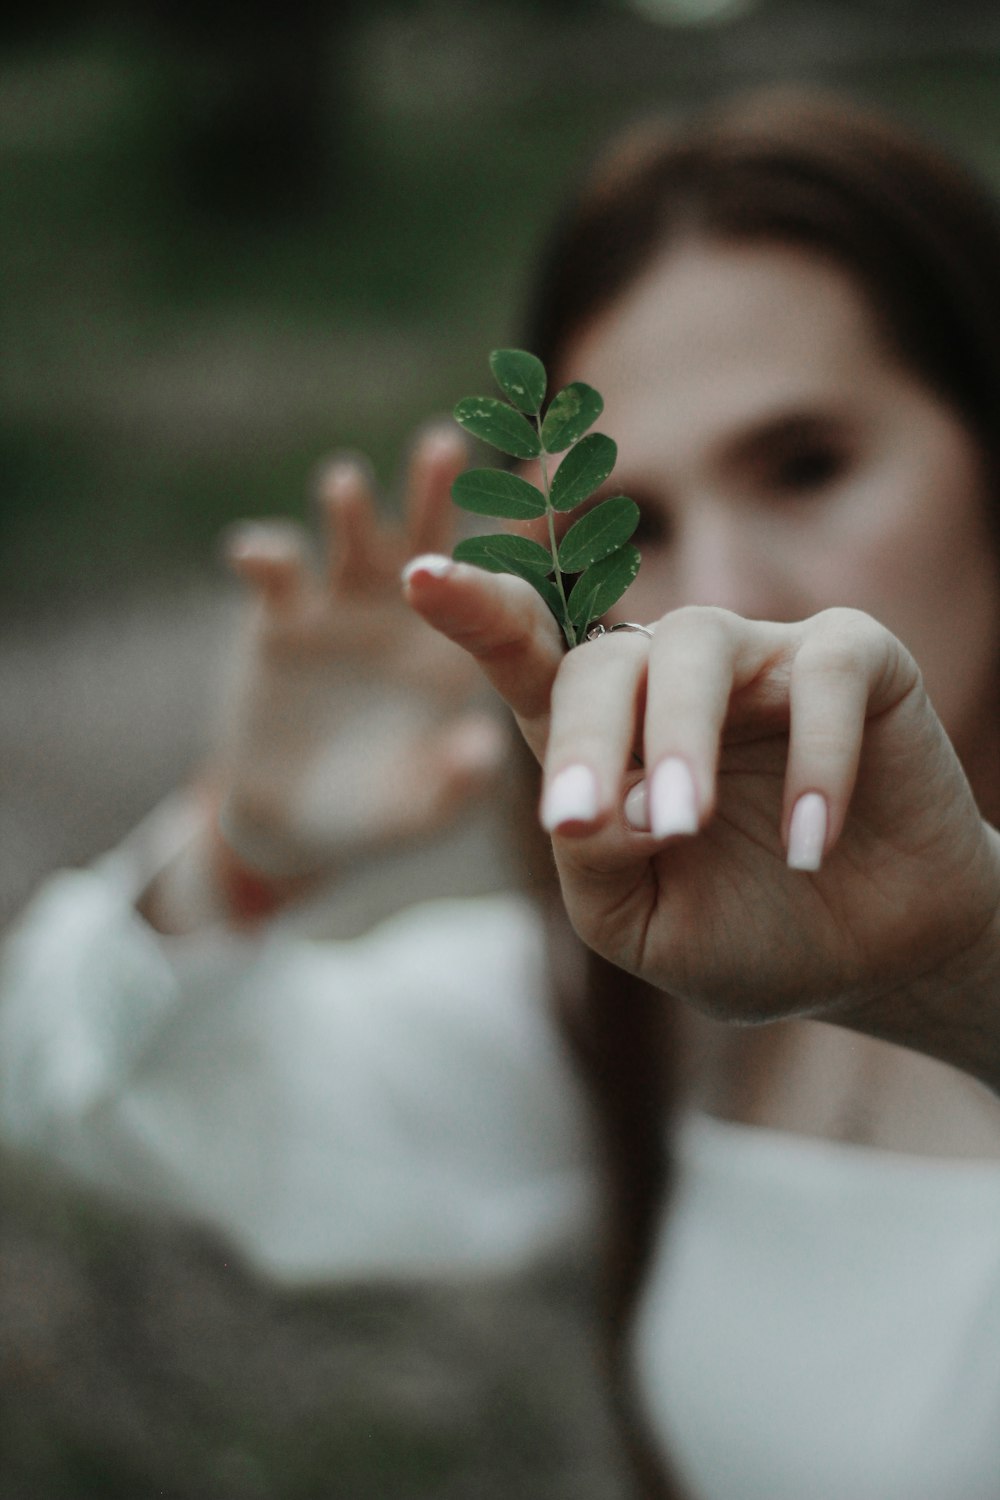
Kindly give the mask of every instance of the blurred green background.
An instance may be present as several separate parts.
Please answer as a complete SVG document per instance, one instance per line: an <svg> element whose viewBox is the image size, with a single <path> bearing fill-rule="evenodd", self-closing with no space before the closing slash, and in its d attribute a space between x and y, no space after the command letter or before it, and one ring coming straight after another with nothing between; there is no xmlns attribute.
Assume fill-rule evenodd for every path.
<svg viewBox="0 0 1000 1500"><path fill-rule="evenodd" d="M145 585L152 579L212 572L219 526L244 515L302 514L308 475L317 457L340 445L370 452L389 496L412 425L483 383L487 349L516 335L520 290L533 250L569 180L609 128L647 108L670 108L729 85L788 76L850 85L928 125L995 178L1000 177L1000 24L985 7L753 0L481 0L377 0L284 6L180 3L74 7L41 2L0 22L0 258L3 263L0 584L4 612L20 614Z"/></svg>

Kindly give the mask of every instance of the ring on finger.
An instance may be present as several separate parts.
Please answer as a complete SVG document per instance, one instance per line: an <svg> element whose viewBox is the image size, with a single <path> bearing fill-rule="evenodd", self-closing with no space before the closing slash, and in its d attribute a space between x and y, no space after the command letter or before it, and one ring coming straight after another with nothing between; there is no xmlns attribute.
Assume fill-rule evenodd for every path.
<svg viewBox="0 0 1000 1500"><path fill-rule="evenodd" d="M590 641L596 640L608 634L622 631L640 633L652 639L654 634L647 626L634 622L619 622L609 626L597 623L590 626L585 633L585 640Z"/></svg>

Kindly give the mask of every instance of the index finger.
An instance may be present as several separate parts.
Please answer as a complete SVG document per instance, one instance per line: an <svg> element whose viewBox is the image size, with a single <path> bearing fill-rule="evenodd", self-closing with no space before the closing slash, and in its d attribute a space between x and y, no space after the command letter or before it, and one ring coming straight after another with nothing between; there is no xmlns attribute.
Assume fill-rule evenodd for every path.
<svg viewBox="0 0 1000 1500"><path fill-rule="evenodd" d="M491 573L438 554L424 554L413 559L402 572L405 601L429 624L472 655L490 682L510 706L533 753L541 760L547 744L552 685L565 652L557 625L545 603L528 583L516 577Z"/></svg>
<svg viewBox="0 0 1000 1500"><path fill-rule="evenodd" d="M468 463L468 450L464 436L455 424L436 423L425 430L417 439L409 465L406 510L406 545L408 555L439 553L450 544L454 525L450 486Z"/></svg>
<svg viewBox="0 0 1000 1500"><path fill-rule="evenodd" d="M380 565L380 549L375 507L373 477L369 464L359 455L346 452L334 456L318 469L315 480L315 494L321 512L325 543L327 575L330 589L335 594L365 593L385 582L384 572Z"/></svg>

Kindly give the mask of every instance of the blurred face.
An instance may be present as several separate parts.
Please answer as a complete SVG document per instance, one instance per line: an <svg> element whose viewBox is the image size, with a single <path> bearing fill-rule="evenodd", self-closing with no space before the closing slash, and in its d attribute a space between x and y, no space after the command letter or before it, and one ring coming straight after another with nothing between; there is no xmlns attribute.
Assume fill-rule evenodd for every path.
<svg viewBox="0 0 1000 1500"><path fill-rule="evenodd" d="M606 399L600 428L616 438L620 457L606 493L627 492L638 502L643 516L636 539L644 557L640 575L618 609L618 617L646 621L686 603L715 604L748 616L789 622L836 604L854 606L875 616L906 643L921 666L932 699L955 741L982 738L984 712L995 718L997 642L1000 638L1000 569L989 531L980 461L972 440L957 418L887 348L859 292L845 273L820 257L794 247L694 245L666 254L568 346L558 375L592 383Z"/></svg>

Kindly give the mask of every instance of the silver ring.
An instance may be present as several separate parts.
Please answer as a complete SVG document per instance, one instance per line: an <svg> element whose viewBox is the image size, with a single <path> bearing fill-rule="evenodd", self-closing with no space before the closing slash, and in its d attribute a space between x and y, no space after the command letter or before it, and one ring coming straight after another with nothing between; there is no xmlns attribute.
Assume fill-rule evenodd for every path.
<svg viewBox="0 0 1000 1500"><path fill-rule="evenodd" d="M649 628L641 624L633 622L620 622L607 627L599 623L590 626L585 633L585 639L590 642L608 634L623 631L640 633L652 639L654 634Z"/></svg>

